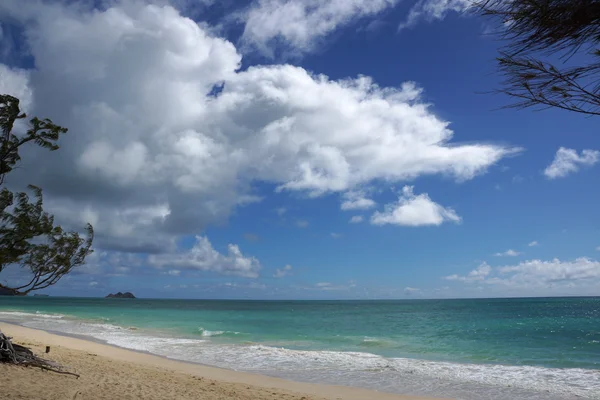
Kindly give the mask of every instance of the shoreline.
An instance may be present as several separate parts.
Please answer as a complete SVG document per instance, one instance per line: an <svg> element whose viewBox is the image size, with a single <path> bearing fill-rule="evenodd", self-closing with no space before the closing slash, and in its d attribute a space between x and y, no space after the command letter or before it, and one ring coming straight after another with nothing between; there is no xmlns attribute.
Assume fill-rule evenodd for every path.
<svg viewBox="0 0 600 400"><path fill-rule="evenodd" d="M131 350L92 340L45 331L8 323L0 322L0 330L18 343L25 343L37 351L47 345L51 347L50 358L56 355L75 358L80 356L88 361L84 368L103 367L115 361L126 364L125 371L136 370L142 377L147 369L161 369L159 376L163 376L168 386L170 376L186 375L188 378L198 376L205 380L212 380L209 386L247 394L251 387L251 397L230 397L226 396L221 398L239 398L258 399L281 398L285 393L303 398L346 400L441 400L428 397L401 395L360 388L299 382L279 378L176 360L146 352ZM206 382L194 381L189 389L205 387ZM27 368L25 372L30 375L39 372L48 375L49 373ZM58 377L67 384L76 386L78 382ZM282 391L273 398L272 390ZM144 385L149 382L135 382ZM83 364L81 373L85 374ZM164 386L165 382L158 382ZM2 368L12 368L7 366Z"/></svg>

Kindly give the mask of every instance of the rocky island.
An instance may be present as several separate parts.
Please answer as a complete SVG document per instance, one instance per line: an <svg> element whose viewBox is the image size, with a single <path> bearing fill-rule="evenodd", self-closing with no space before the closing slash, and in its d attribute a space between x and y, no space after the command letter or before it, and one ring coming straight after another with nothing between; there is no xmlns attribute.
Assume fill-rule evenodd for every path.
<svg viewBox="0 0 600 400"><path fill-rule="evenodd" d="M136 298L131 292L127 292L123 293L121 292L117 292L119 293L113 294L112 293L106 296L105 298L126 298L131 299Z"/></svg>

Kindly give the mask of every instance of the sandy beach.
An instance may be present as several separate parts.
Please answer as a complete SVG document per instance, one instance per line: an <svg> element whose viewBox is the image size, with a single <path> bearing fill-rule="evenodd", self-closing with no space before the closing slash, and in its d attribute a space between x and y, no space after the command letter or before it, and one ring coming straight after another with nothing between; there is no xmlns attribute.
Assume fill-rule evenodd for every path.
<svg viewBox="0 0 600 400"><path fill-rule="evenodd" d="M6 377L0 397L4 399L38 399L42 400L85 399L111 400L116 399L146 399L151 400L182 399L222 400L227 399L250 400L272 400L276 399L295 400L357 400L361 399L378 400L427 400L423 397L403 396L347 387L301 383L275 378L181 362L85 340L52 334L47 332L4 323L0 323L0 330L13 338L14 342L30 347L36 354L42 354L46 346L51 346L51 351L45 357L64 365L71 372L79 374L80 378L29 368L0 365L0 373Z"/></svg>

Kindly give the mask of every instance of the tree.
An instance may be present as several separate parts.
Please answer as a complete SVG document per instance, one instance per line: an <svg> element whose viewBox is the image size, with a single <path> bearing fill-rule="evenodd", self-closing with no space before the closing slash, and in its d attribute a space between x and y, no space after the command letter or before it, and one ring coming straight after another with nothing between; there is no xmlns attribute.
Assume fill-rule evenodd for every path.
<svg viewBox="0 0 600 400"><path fill-rule="evenodd" d="M543 109L554 107L589 115L600 115L600 50L598 46L600 41L600 0L477 0L474 9L481 15L492 17L502 24L500 37L508 43L500 49L500 55L497 59L500 71L504 77L503 88L497 91L518 99L507 107L522 108L534 107ZM554 64L547 60L556 55Z"/></svg>
<svg viewBox="0 0 600 400"><path fill-rule="evenodd" d="M14 286L7 286L0 283L0 291L11 294L24 295L32 291L46 288L56 283L74 268L83 264L87 256L92 253L93 229L89 223L86 228L86 237L81 237L77 232L64 230L59 226L54 224L54 217L43 210L42 190L30 184L29 188L35 198L32 201L26 192L13 193L4 186L6 176L14 169L21 160L19 149L30 142L54 152L59 148L57 141L62 134L68 130L54 124L51 120L34 118L30 120L27 131L21 135L15 134L13 130L15 121L26 118L20 111L18 98L7 95L0 95L0 127L2 134L0 141L0 213L0 273L10 266L19 266L29 271L31 275L27 283Z"/></svg>

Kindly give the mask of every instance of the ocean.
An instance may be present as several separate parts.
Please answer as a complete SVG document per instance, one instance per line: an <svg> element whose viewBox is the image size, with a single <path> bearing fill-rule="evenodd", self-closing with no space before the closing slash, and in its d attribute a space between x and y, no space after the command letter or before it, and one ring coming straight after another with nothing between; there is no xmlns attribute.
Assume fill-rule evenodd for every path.
<svg viewBox="0 0 600 400"><path fill-rule="evenodd" d="M356 386L395 393L446 397L469 400L538 400L600 399L600 298L548 298L370 301L233 301L32 297L0 297L0 320L68 335L82 336L113 345L185 361L285 378L298 381Z"/></svg>

